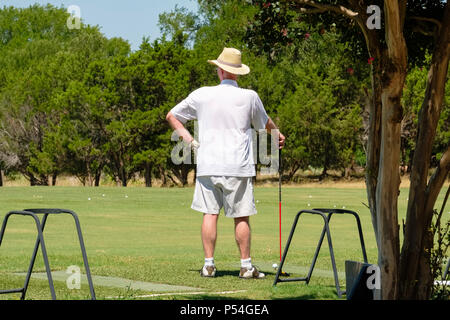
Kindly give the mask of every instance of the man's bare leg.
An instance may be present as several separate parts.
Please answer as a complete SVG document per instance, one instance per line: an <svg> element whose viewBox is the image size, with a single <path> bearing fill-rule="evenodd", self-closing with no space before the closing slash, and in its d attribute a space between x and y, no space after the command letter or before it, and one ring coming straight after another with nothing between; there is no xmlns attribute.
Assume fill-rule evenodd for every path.
<svg viewBox="0 0 450 320"><path fill-rule="evenodd" d="M251 231L249 221L249 217L234 218L235 226L235 237L239 250L241 259L246 259L250 258Z"/></svg>
<svg viewBox="0 0 450 320"><path fill-rule="evenodd" d="M217 236L217 223L219 215L213 214L203 214L203 221L201 230L202 240L205 258L213 258L214 256L215 247Z"/></svg>
<svg viewBox="0 0 450 320"><path fill-rule="evenodd" d="M249 221L249 217L242 217L240 218L235 218L235 238L240 252L241 262L241 266L240 275L238 275L242 278L252 278L261 279L265 277L265 274L261 272L255 267L253 266L250 254L251 236L251 230Z"/></svg>

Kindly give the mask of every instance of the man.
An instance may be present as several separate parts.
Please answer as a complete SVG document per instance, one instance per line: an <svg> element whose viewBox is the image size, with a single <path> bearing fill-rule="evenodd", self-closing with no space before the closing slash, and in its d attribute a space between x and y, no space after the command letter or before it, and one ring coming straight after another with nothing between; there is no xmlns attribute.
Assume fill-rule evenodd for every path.
<svg viewBox="0 0 450 320"><path fill-rule="evenodd" d="M251 234L249 217L257 213L254 202L252 178L256 173L253 159L251 125L257 130L264 129L271 131L278 128L268 116L256 91L238 88L237 77L250 73L250 68L241 62L241 52L233 48L225 48L217 60L208 60L208 62L216 66L221 85L197 89L168 113L166 119L182 139L197 149L197 171L194 195L191 208L204 214L201 231L205 262L200 274L205 277L214 277L216 273L214 261L214 253L217 234L217 223L220 209L224 208L225 216L234 219L236 241L240 254L241 262L240 277L261 279L266 276L252 265L250 252ZM199 142L195 141L183 125L188 121L198 119ZM280 132L279 137L280 149L284 146L285 137Z"/></svg>

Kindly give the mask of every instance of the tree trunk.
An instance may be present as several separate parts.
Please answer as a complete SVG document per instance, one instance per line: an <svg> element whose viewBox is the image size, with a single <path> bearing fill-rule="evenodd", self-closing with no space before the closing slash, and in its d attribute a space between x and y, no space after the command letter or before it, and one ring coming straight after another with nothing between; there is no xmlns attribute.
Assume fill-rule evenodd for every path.
<svg viewBox="0 0 450 320"><path fill-rule="evenodd" d="M194 168L194 172L193 183L195 184L196 183L197 173L197 167L195 164ZM255 177L256 179L256 174Z"/></svg>
<svg viewBox="0 0 450 320"><path fill-rule="evenodd" d="M429 182L427 181L431 158L432 146L435 137L436 129L443 103L450 53L450 10L447 3L444 15L443 22L428 75L426 92L419 117L417 140L412 164L410 192L406 220L405 236L401 256L401 299L429 299L433 280L431 276L430 263L430 250L433 245L433 238L429 231L432 219L433 209L440 190L450 169L450 148L444 153L437 170Z"/></svg>
<svg viewBox="0 0 450 320"><path fill-rule="evenodd" d="M4 186L3 185L3 181L4 171L0 169L0 187Z"/></svg>
<svg viewBox="0 0 450 320"><path fill-rule="evenodd" d="M188 185L188 176L191 169L191 166L186 164L186 165L183 166L181 173L182 180L181 180L183 187Z"/></svg>
<svg viewBox="0 0 450 320"><path fill-rule="evenodd" d="M116 163L118 179L118 186L126 187L127 185L128 179L124 161L123 160L120 154L119 154L116 159Z"/></svg>
<svg viewBox="0 0 450 320"><path fill-rule="evenodd" d="M36 178L33 174L29 173L28 175L30 183L30 186L48 186L48 177L42 175L38 178Z"/></svg>
<svg viewBox="0 0 450 320"><path fill-rule="evenodd" d="M52 175L52 186L55 186L56 184L57 177L58 173L56 172L55 171Z"/></svg>
<svg viewBox="0 0 450 320"><path fill-rule="evenodd" d="M378 245L379 241L378 236L377 216L376 195L377 179L379 167L379 158L381 142L381 113L382 108L381 103L381 82L377 75L372 75L372 84L373 96L370 108L369 129L366 158L366 164L365 173L367 196L372 219L372 224L374 228L375 237Z"/></svg>
<svg viewBox="0 0 450 320"><path fill-rule="evenodd" d="M366 150L366 162L365 175L367 196L376 240L378 245L379 241L378 236L377 212L376 197L376 191L378 179L379 164L380 158L379 158L381 143L381 130L382 108L381 94L382 90L382 85L381 76L382 72L381 67L381 54L379 50L379 42L376 36L372 33L369 33L367 41L368 41L367 45L369 53L374 59L371 78L372 94L369 107L369 115L368 134Z"/></svg>
<svg viewBox="0 0 450 320"><path fill-rule="evenodd" d="M30 186L34 186L37 185L36 178L35 179L34 175L30 174L29 176Z"/></svg>
<svg viewBox="0 0 450 320"><path fill-rule="evenodd" d="M166 172L162 166L159 166L159 170L160 176L162 183L161 182L161 187L163 187L167 186L167 181Z"/></svg>
<svg viewBox="0 0 450 320"><path fill-rule="evenodd" d="M399 171L400 151L401 109L400 100L392 99L389 94L389 90L384 90L383 95L383 109L379 172L376 193L377 221L378 235L378 255L379 259L378 263L381 271L381 281L382 299L396 299L398 291L397 289L398 279L399 245L398 208L397 207L400 179Z"/></svg>
<svg viewBox="0 0 450 320"><path fill-rule="evenodd" d="M328 166L327 161L328 163L327 159L324 164L324 166L322 172L319 176L319 181L321 181L327 177L328 173L327 174L328 168Z"/></svg>
<svg viewBox="0 0 450 320"><path fill-rule="evenodd" d="M386 0L384 5L385 19L385 35L387 48L382 60L382 91L381 95L382 107L380 158L376 194L376 214L378 241L378 261L381 273L381 296L383 300L398 299L399 258L400 254L399 241L398 208L397 207L400 181L399 167L400 161L401 129L402 113L401 98L406 75L407 50L405 40L403 36L402 9L398 1L392 0Z"/></svg>
<svg viewBox="0 0 450 320"><path fill-rule="evenodd" d="M145 164L145 172L144 170L145 186L148 187L152 187L152 178L151 174L152 168L151 164L148 162L146 163Z"/></svg>
<svg viewBox="0 0 450 320"><path fill-rule="evenodd" d="M98 187L100 182L102 170L100 169L98 169L95 174L95 178L94 185L96 187Z"/></svg>
<svg viewBox="0 0 450 320"><path fill-rule="evenodd" d="M92 171L90 166L90 162L87 160L88 161L84 161L85 168L87 175L87 179L85 176L84 180L85 180L83 184L85 187L86 179L87 181L87 182L90 187L94 185L93 184L94 180Z"/></svg>
<svg viewBox="0 0 450 320"><path fill-rule="evenodd" d="M428 168L430 161L431 149L436 129L435 123L440 115L435 111L442 106L442 99L448 68L450 25L449 7L447 2L442 21L430 71L426 95L419 120L418 144L415 150L412 165L407 167L411 172L411 184L404 242L401 258L399 254L399 242L397 202L400 179L399 175L402 109L400 103L406 75L407 51L403 31L403 27L406 14L406 0L384 0L384 27L385 45L378 39L377 32L366 27L367 15L364 1L349 0L352 11L340 5L325 4L313 1L297 0L295 4L304 4L306 8L301 7L302 11L311 13L328 11L340 13L355 20L362 30L370 56L375 59L372 71L372 99L370 107L368 138L366 152L366 189L378 248L381 277L382 299L413 298L425 298L429 295L430 273L429 253L421 254L433 246L433 240L428 231L436 198L450 170L450 147L445 153L436 172L427 184ZM381 55L384 46L386 50Z"/></svg>
<svg viewBox="0 0 450 320"><path fill-rule="evenodd" d="M124 168L123 167L120 171L120 177L121 175L120 179L122 187L126 187L127 185L128 180L126 176L126 173Z"/></svg>

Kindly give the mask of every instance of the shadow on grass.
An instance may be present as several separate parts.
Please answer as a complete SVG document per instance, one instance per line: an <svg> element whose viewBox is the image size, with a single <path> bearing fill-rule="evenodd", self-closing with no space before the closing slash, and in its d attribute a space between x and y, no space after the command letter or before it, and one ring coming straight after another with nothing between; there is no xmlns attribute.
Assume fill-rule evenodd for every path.
<svg viewBox="0 0 450 320"><path fill-rule="evenodd" d="M239 277L240 271L241 270L218 270L217 269L215 278L218 278L228 276ZM266 276L265 280L266 278L267 280L267 276L273 276L277 273L264 271L263 272ZM189 272L198 272L200 275L201 270L198 270L190 269Z"/></svg>
<svg viewBox="0 0 450 320"><path fill-rule="evenodd" d="M234 276L238 277L239 275L239 270L217 270L214 278L218 278L226 276ZM198 272L200 276L201 270L202 269L190 269L189 272Z"/></svg>
<svg viewBox="0 0 450 320"><path fill-rule="evenodd" d="M289 296L272 298L271 300L277 301L281 301L286 300L286 301L297 300L307 300L324 301L322 300L331 301L335 301L346 300L345 297L341 298L338 297L336 291L334 296L324 297L323 294L318 293L316 294L312 293L293 296Z"/></svg>
<svg viewBox="0 0 450 320"><path fill-rule="evenodd" d="M306 295L303 295L292 297L274 298L270 300L279 301L284 301L301 300L316 300L320 298L316 295L308 294L304 294Z"/></svg>
<svg viewBox="0 0 450 320"><path fill-rule="evenodd" d="M299 287L291 285L294 283L273 285L267 286L267 280L271 285L276 272L265 272L266 278L262 280L252 279L240 279L248 292L237 296L228 294L218 294L214 292L195 295L184 294L177 294L175 299L188 300L228 300L249 301L253 300L250 296L258 300L264 300L281 302L286 301L334 301L345 300L345 295L342 299L338 297L335 287L330 285L315 285L309 286L303 283L297 282ZM231 277L239 280L239 270L233 269L226 269L224 270L217 270L215 279L224 279L224 277ZM192 272L199 272L199 270L188 270ZM265 294L261 293L265 290ZM259 283L262 285L255 285Z"/></svg>
<svg viewBox="0 0 450 320"><path fill-rule="evenodd" d="M209 294L204 294L200 295L176 295L175 298L177 300L225 300L233 301L231 300L240 301L251 301L251 299L243 297L234 297L221 295ZM324 301L322 300L331 301L337 301L342 299L335 298L335 299L331 297L325 298L319 294L318 295L312 294L303 294L303 295L283 297L272 298L263 300L274 301L312 301L310 300L319 301Z"/></svg>
<svg viewBox="0 0 450 320"><path fill-rule="evenodd" d="M181 295L177 295L176 298L177 300L181 299L184 300L213 300L233 301L231 300L240 301L244 301L248 300L247 298L239 297L224 296L224 295L205 294L203 295L194 295L196 296L190 295L192 296L184 295L186 296Z"/></svg>

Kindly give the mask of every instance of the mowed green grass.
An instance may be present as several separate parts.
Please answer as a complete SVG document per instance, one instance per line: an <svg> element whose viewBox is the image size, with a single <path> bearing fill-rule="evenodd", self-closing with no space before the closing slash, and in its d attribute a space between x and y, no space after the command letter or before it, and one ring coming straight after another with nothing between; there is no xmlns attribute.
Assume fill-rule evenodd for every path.
<svg viewBox="0 0 450 320"><path fill-rule="evenodd" d="M30 208L64 208L76 211L80 220L92 274L111 277L118 277L140 281L194 287L204 294L191 295L184 293L157 296L157 292L136 291L117 288L96 286L96 299L337 299L327 242L323 244L311 282L307 285L303 282L279 283L276 287L272 286L275 274L271 264L279 262L278 205L278 187L255 187L255 198L258 214L251 218L252 236L252 259L268 276L263 280L242 280L238 278L239 268L239 257L234 238L234 221L223 216L219 219L217 247L215 257L218 275L215 279L206 279L199 276L199 270L203 263L203 252L200 237L201 214L190 208L194 188L97 187L0 187L1 221L8 211ZM369 210L362 204L367 202L365 189L285 187L283 191L282 212L282 244L284 248L295 215L299 210L321 207L350 209L359 213L361 220L369 262L376 263L377 253ZM11 216L0 250L0 290L21 287L25 278L12 274L27 270L36 235L34 222L30 217ZM51 215L48 219L44 234L52 270L65 270L72 265L78 265L84 273L83 264L74 223L69 215ZM292 271L292 276L305 276L304 270L309 267L323 224L319 216L302 215L286 260L285 271ZM351 215L334 215L331 224L331 232L338 271L343 275L345 260L363 261L355 220ZM69 290L64 282L55 281L56 296L60 299L84 299L89 297L88 285L83 285L81 289ZM31 279L26 299L50 299L50 293L47 280ZM399 197L400 223L406 209L408 190L403 188ZM42 256L38 255L34 272L45 272ZM18 299L20 294L0 295L0 299ZM345 287L345 278L340 276L340 285ZM437 204L441 204L443 200L443 191Z"/></svg>

